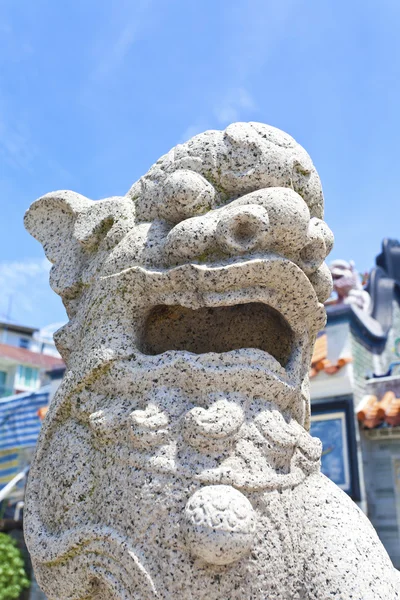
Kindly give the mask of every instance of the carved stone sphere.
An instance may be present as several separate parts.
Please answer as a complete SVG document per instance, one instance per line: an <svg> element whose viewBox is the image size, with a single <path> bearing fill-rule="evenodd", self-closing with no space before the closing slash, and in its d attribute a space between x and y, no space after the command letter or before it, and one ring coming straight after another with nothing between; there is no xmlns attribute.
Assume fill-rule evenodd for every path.
<svg viewBox="0 0 400 600"><path fill-rule="evenodd" d="M185 507L183 529L187 545L192 555L202 559L208 563L218 565L226 565L234 562L246 556L250 551L253 545L256 527L256 514L249 500L239 491L228 485L213 485L201 488L192 495Z"/></svg>

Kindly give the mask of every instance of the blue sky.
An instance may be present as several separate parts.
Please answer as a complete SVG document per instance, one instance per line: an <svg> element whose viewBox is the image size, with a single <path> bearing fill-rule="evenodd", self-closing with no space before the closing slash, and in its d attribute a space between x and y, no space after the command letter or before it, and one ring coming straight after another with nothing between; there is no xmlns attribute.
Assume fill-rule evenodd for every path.
<svg viewBox="0 0 400 600"><path fill-rule="evenodd" d="M199 0L34 0L0 0L0 202L1 206L0 265L0 319L7 313L11 298L11 318L35 326L66 320L61 301L47 286L48 268L40 245L23 230L23 213L34 199L54 189L72 189L94 199L125 193L156 159L178 143L207 128L222 128L235 120L254 120L268 123L289 132L309 151L319 171L325 192L326 218L337 239L331 258L353 258L361 271L371 268L383 237L400 237L399 163L400 133L400 0Z"/></svg>

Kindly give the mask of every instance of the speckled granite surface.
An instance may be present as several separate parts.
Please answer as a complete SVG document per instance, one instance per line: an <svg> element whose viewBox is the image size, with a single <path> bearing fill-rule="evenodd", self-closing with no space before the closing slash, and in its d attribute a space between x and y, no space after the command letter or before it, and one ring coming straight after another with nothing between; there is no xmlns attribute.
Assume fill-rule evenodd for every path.
<svg viewBox="0 0 400 600"><path fill-rule="evenodd" d="M35 202L25 216L26 227L42 244L53 265L49 282L68 308L69 323L56 334L57 345L69 369L46 417L28 484L25 533L39 583L51 600L173 600L272 600L340 598L358 600L399 598L400 581L370 524L348 497L320 473L321 442L309 435L308 369L315 336L325 323L324 301L331 292L331 276L324 262L334 240L323 219L323 198L319 177L307 153L288 134L259 123L235 123L223 131L208 131L166 153L125 196L94 202L70 191L53 192Z"/></svg>

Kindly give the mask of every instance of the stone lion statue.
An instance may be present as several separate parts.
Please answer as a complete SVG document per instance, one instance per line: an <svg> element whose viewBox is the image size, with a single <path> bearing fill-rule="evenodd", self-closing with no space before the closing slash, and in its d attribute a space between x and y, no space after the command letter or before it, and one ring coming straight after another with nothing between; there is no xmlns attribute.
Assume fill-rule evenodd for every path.
<svg viewBox="0 0 400 600"><path fill-rule="evenodd" d="M333 288L337 295L336 304L344 304L356 306L364 311L368 312L371 304L371 298L368 292L363 288L359 274L356 269L353 261L347 261L339 259L331 262L329 266L333 280Z"/></svg>
<svg viewBox="0 0 400 600"><path fill-rule="evenodd" d="M323 219L323 197L319 177L308 154L288 134L260 123L235 123L223 131L208 131L175 148L159 160L125 195L94 202L69 190L51 193L37 200L25 215L26 228L41 242L52 265L50 285L63 299L70 321L55 336L68 370L46 417L29 478L25 517L25 533L38 581L50 600L185 600L394 599L399 597L399 578L368 520L351 500L320 472L321 442L308 434L310 409L307 375L315 337L326 321L323 303L331 294L332 276L324 262L334 239Z"/></svg>

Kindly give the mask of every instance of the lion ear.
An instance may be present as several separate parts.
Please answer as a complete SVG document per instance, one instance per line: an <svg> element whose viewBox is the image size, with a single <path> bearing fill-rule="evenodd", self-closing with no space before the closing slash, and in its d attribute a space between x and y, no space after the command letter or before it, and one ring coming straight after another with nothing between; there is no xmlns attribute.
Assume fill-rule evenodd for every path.
<svg viewBox="0 0 400 600"><path fill-rule="evenodd" d="M29 233L42 244L45 253L50 262L54 263L59 262L69 246L74 243L73 236L73 230L75 222L79 214L91 206L94 202L81 195L71 191L66 190L49 193L35 201L28 210L25 215L24 224Z"/></svg>

